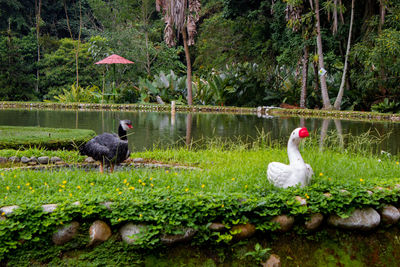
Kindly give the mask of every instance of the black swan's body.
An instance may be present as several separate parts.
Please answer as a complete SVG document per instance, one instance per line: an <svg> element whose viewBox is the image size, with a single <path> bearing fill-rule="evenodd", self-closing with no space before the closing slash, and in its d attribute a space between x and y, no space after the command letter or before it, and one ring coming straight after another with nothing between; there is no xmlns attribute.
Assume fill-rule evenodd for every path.
<svg viewBox="0 0 400 267"><path fill-rule="evenodd" d="M132 123L128 120L121 120L118 130L118 135L109 133L104 133L93 138L80 148L80 152L81 154L89 156L98 161L100 161L100 172L103 172L103 165L110 166L110 171L112 172L115 165L121 163L129 157L130 152L128 148L128 142L126 134L128 129L132 128Z"/></svg>

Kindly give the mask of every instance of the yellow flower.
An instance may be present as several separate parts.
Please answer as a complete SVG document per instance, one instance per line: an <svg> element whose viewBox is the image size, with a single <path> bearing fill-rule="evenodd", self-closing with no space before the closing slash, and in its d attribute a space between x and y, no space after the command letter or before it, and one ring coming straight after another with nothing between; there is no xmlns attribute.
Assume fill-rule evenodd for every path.
<svg viewBox="0 0 400 267"><path fill-rule="evenodd" d="M399 162L397 160L396 165L399 165Z"/></svg>
<svg viewBox="0 0 400 267"><path fill-rule="evenodd" d="M14 175L14 179L15 178L18 176Z"/></svg>
<svg viewBox="0 0 400 267"><path fill-rule="evenodd" d="M169 172L169 170L164 171L166 172L167 175Z"/></svg>
<svg viewBox="0 0 400 267"><path fill-rule="evenodd" d="M360 181L361 182L365 181L361 178Z"/></svg>
<svg viewBox="0 0 400 267"><path fill-rule="evenodd" d="M140 179L137 181L140 183L142 183L142 180Z"/></svg>
<svg viewBox="0 0 400 267"><path fill-rule="evenodd" d="M20 189L20 186L18 184L17 188Z"/></svg>
<svg viewBox="0 0 400 267"><path fill-rule="evenodd" d="M6 189L9 190L10 189L9 186L6 186Z"/></svg>
<svg viewBox="0 0 400 267"><path fill-rule="evenodd" d="M78 184L77 189L81 189L81 185L80 187Z"/></svg>
<svg viewBox="0 0 400 267"><path fill-rule="evenodd" d="M149 180L152 181L153 179L154 178L150 177Z"/></svg>
<svg viewBox="0 0 400 267"><path fill-rule="evenodd" d="M151 187L155 186L152 184L151 184L150 183Z"/></svg>
<svg viewBox="0 0 400 267"><path fill-rule="evenodd" d="M232 181L236 180L234 179L236 178L232 178Z"/></svg>
<svg viewBox="0 0 400 267"><path fill-rule="evenodd" d="M131 187L128 189L132 190L135 190L135 187Z"/></svg>
<svg viewBox="0 0 400 267"><path fill-rule="evenodd" d="M3 213L0 215L4 216L5 214L5 212L1 212Z"/></svg>
<svg viewBox="0 0 400 267"><path fill-rule="evenodd" d="M127 183L127 179L124 179L123 183Z"/></svg>
<svg viewBox="0 0 400 267"><path fill-rule="evenodd" d="M26 183L26 186L29 186L30 184L31 183Z"/></svg>
<svg viewBox="0 0 400 267"><path fill-rule="evenodd" d="M145 186L147 184L143 182L142 185L143 186Z"/></svg>
<svg viewBox="0 0 400 267"><path fill-rule="evenodd" d="M72 193L70 193L69 196L72 197Z"/></svg>
<svg viewBox="0 0 400 267"><path fill-rule="evenodd" d="M246 190L248 187L247 183L245 186Z"/></svg>
<svg viewBox="0 0 400 267"><path fill-rule="evenodd" d="M186 187L185 192L188 192L189 190L189 188L187 188Z"/></svg>
<svg viewBox="0 0 400 267"><path fill-rule="evenodd" d="M308 200L310 198L308 194L306 192L305 196Z"/></svg>
<svg viewBox="0 0 400 267"><path fill-rule="evenodd" d="M60 189L57 191L61 192L64 190Z"/></svg>
<svg viewBox="0 0 400 267"><path fill-rule="evenodd" d="M167 189L171 188L169 187L171 186L167 186Z"/></svg>
<svg viewBox="0 0 400 267"><path fill-rule="evenodd" d="M116 188L116 191L119 191L119 188Z"/></svg>
<svg viewBox="0 0 400 267"><path fill-rule="evenodd" d="M94 186L94 183L92 182L89 184L92 186Z"/></svg>
<svg viewBox="0 0 400 267"><path fill-rule="evenodd" d="M202 184L201 187L204 188L205 186L206 185Z"/></svg>
<svg viewBox="0 0 400 267"><path fill-rule="evenodd" d="M176 172L174 172L174 175L177 176L179 174Z"/></svg>
<svg viewBox="0 0 400 267"><path fill-rule="evenodd" d="M121 190L119 193L118 191L118 194L122 194Z"/></svg>
<svg viewBox="0 0 400 267"><path fill-rule="evenodd" d="M130 183L126 183L126 186L129 186Z"/></svg>
<svg viewBox="0 0 400 267"><path fill-rule="evenodd" d="M36 191L34 190L30 191L33 193Z"/></svg>
<svg viewBox="0 0 400 267"><path fill-rule="evenodd" d="M139 213L139 217L142 217L144 215L140 214Z"/></svg>
<svg viewBox="0 0 400 267"><path fill-rule="evenodd" d="M224 205L224 204L222 204L221 206L223 209Z"/></svg>
<svg viewBox="0 0 400 267"><path fill-rule="evenodd" d="M29 187L30 190L32 190L32 187Z"/></svg>
<svg viewBox="0 0 400 267"><path fill-rule="evenodd" d="M322 171L320 174L319 172L319 176L323 176L323 175Z"/></svg>
<svg viewBox="0 0 400 267"><path fill-rule="evenodd" d="M1 176L4 176L4 173L1 173Z"/></svg>
<svg viewBox="0 0 400 267"><path fill-rule="evenodd" d="M61 185L62 188L65 188L65 185Z"/></svg>
<svg viewBox="0 0 400 267"><path fill-rule="evenodd" d="M121 221L120 217L119 219L118 217L118 221Z"/></svg>
<svg viewBox="0 0 400 267"><path fill-rule="evenodd" d="M65 184L68 182L64 180L62 183Z"/></svg>

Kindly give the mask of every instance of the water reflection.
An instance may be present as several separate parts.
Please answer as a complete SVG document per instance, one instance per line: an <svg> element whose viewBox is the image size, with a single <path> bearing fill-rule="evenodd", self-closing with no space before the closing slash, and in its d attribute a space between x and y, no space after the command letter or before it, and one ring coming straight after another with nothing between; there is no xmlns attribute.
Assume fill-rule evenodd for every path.
<svg viewBox="0 0 400 267"><path fill-rule="evenodd" d="M345 142L343 136L348 134L361 135L371 130L371 135L380 136L391 132L390 136L384 139L379 148L394 154L398 154L400 150L400 124L387 122L360 122L341 120L326 120L312 118L284 117L263 118L252 115L208 114L159 113L130 111L66 111L40 110L10 110L0 110L0 125L29 126L93 129L96 133L111 132L116 132L120 119L130 119L133 123L133 132L129 137L131 149L138 151L152 148L154 144L162 146L178 143L182 145L189 145L194 142L199 143L203 140L210 138L217 137L234 139L240 136L245 140L256 138L259 132L269 133L271 139L286 143L292 130L297 127L307 127L311 135L318 135L320 139L320 144L322 148L326 138L332 131L336 131L338 138L336 142L338 146L343 146Z"/></svg>

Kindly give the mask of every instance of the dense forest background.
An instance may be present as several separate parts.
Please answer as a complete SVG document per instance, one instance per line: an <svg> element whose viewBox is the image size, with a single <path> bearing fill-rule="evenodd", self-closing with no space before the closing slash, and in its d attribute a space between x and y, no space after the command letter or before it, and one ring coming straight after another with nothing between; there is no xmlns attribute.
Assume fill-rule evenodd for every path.
<svg viewBox="0 0 400 267"><path fill-rule="evenodd" d="M201 5L201 9L196 20L195 41L189 48L194 104L248 106L261 106L286 104L311 108L331 108L355 110L371 110L383 112L400 112L400 0L366 0L362 1L346 0L220 0L186 1L176 0L172 3L186 2ZM0 0L0 99L18 101L109 102L120 103L155 102L158 95L165 103L174 100L179 104L186 104L188 65L181 33L176 31L176 46L164 41L165 12L156 12L156 0ZM131 60L135 64L98 65L94 63L114 53ZM157 5L167 2L167 0L157 0Z"/></svg>

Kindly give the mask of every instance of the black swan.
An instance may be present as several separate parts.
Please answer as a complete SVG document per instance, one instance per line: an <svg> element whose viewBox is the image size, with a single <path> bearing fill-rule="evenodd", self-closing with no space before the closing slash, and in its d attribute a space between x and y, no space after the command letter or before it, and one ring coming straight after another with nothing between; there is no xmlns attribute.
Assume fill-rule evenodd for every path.
<svg viewBox="0 0 400 267"><path fill-rule="evenodd" d="M130 153L129 148L128 150L127 130L132 128L132 124L130 120L121 120L119 126L118 131L118 135L109 133L104 133L95 137L79 148L81 154L89 156L98 161L100 161L100 171L102 174L104 170L103 165L110 166L110 172L113 172L114 166L122 162L128 158Z"/></svg>

